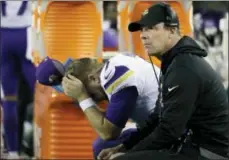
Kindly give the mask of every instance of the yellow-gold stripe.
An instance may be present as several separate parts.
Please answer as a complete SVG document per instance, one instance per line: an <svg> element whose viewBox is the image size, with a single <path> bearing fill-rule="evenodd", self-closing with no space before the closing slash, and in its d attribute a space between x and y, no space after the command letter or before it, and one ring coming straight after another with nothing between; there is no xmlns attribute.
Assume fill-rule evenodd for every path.
<svg viewBox="0 0 229 160"><path fill-rule="evenodd" d="M134 74L134 72L130 70L127 72L112 83L106 90L107 93L109 94L119 85L126 80L132 75Z"/></svg>

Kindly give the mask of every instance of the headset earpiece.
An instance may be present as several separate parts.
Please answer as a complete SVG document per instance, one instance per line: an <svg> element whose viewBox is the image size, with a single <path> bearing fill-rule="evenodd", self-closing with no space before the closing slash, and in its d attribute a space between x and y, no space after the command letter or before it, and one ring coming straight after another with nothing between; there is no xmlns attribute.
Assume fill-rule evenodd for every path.
<svg viewBox="0 0 229 160"><path fill-rule="evenodd" d="M165 9L166 16L166 20L165 25L171 27L178 27L179 25L178 18L176 14L169 5L170 4L164 3L166 2L161 2L161 4Z"/></svg>

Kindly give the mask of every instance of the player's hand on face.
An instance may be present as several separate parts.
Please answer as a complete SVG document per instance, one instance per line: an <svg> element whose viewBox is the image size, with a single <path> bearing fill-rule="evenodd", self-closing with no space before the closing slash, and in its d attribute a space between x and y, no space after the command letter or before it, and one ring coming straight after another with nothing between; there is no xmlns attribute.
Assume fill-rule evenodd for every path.
<svg viewBox="0 0 229 160"><path fill-rule="evenodd" d="M70 75L67 75L63 78L62 82L63 90L64 88L64 93L68 96L74 99L75 100L81 101L87 98L88 96L85 88L83 84L80 80L69 74Z"/></svg>

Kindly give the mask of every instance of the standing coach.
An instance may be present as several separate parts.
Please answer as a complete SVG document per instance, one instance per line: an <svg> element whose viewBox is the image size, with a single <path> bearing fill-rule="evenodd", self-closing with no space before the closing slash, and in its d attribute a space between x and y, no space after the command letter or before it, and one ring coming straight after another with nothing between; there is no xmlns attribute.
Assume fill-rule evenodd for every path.
<svg viewBox="0 0 229 160"><path fill-rule="evenodd" d="M228 159L229 143L229 107L227 95L219 76L204 59L207 53L202 49L198 45L193 39L187 36L181 36L179 30L179 21L175 12L171 9L169 5L165 3L157 3L144 11L140 21L130 23L128 28L130 32L141 31L141 39L146 51L150 56L155 55L160 55L162 62L161 71L161 75L159 79L160 86L159 91L160 91L157 108L156 106L157 111L152 114L144 127L139 129L136 133L131 135L124 143L113 148L105 149L99 154L99 159L136 160L142 159L147 160L155 159L162 160L178 159L187 160L195 160L199 159L206 160L210 159L217 160L224 160ZM192 135L188 135L188 131L192 131Z"/></svg>

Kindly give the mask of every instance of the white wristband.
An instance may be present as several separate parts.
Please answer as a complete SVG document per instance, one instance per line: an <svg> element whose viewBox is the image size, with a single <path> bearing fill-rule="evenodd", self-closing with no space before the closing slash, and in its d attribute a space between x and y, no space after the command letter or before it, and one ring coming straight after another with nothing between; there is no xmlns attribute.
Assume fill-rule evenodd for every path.
<svg viewBox="0 0 229 160"><path fill-rule="evenodd" d="M79 105L84 112L87 108L89 108L95 106L95 102L91 99L93 98L89 98L84 100L80 102L79 101Z"/></svg>

